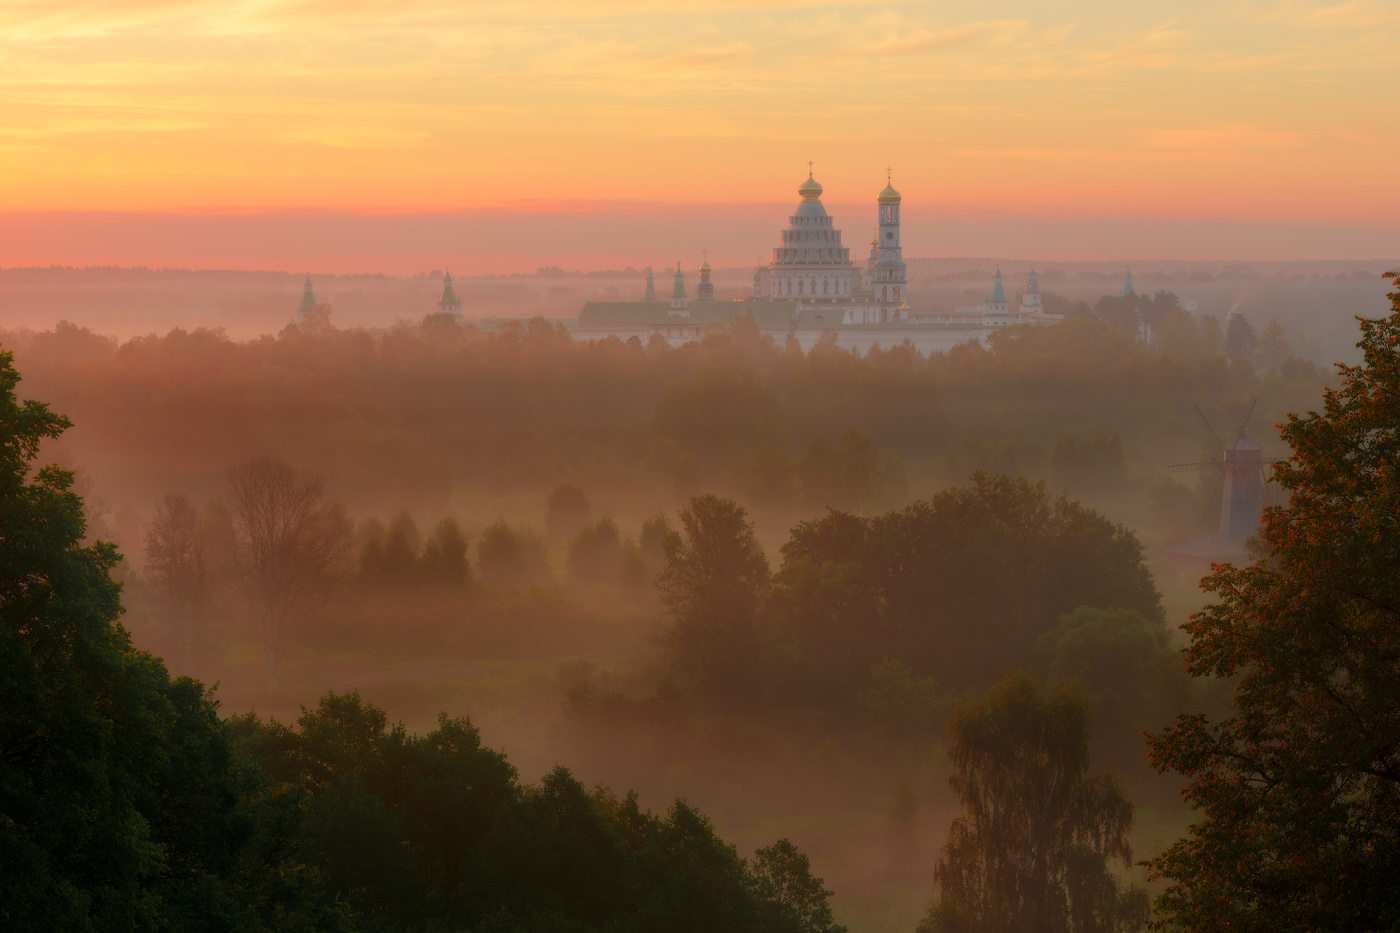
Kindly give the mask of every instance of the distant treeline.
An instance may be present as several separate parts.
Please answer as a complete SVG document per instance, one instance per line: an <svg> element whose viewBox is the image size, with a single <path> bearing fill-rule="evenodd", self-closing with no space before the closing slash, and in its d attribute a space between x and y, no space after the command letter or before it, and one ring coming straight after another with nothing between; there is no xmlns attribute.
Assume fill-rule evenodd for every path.
<svg viewBox="0 0 1400 933"><path fill-rule="evenodd" d="M226 466L255 451L280 455L317 475L355 510L395 503L440 514L456 482L504 492L569 482L677 501L700 490L721 492L762 510L879 509L982 469L1049 479L1058 488L1097 495L1102 485L1145 489L1166 482L1165 463L1195 457L1203 436L1191 408L1197 404L1228 427L1257 396L1256 433L1315 398L1323 373L1291 355L1282 332L1240 340L1226 355L1227 323L1187 313L1165 292L1130 314L1122 299L1108 298L1049 329L1009 328L991 335L989 349L970 344L925 360L908 346L874 350L862 359L825 342L806 355L761 339L751 320L741 318L694 344L671 350L660 340L577 343L560 327L539 319L487 333L436 315L381 335L325 327L237 344L215 331L171 331L122 343L64 323L42 333L0 335L0 343L17 348L29 392L52 399L81 424L81 450L104 459L103 484L122 489L148 488L155 477L211 489Z"/></svg>

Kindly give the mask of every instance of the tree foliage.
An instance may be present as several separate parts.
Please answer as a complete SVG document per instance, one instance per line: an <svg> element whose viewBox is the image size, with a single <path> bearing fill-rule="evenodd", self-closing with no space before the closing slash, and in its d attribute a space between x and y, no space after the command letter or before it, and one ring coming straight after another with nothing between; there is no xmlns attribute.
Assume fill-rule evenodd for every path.
<svg viewBox="0 0 1400 933"><path fill-rule="evenodd" d="M336 929L340 919L334 908L322 904L313 879L288 886L288 876L296 872L258 817L272 806L255 801L251 779L231 754L226 731L202 686L186 678L171 681L159 660L134 649L120 624L120 587L109 575L119 556L108 541L84 546L83 504L71 490L73 474L50 466L29 472L41 439L57 437L70 424L38 401L17 402L18 376L7 353L0 353L0 924L4 929L86 931L217 929L243 931Z"/></svg>
<svg viewBox="0 0 1400 933"><path fill-rule="evenodd" d="M1290 416L1282 431L1294 455L1276 468L1275 478L1289 493L1289 506L1267 510L1259 535L1262 557L1249 566L1220 566L1202 585L1219 600L1191 618L1187 669L1196 677L1233 678L1234 714L1214 721L1203 715L1186 716L1150 739L1153 763L1190 777L1186 797L1201 816L1187 835L1150 864L1170 885L1157 902L1162 916L1185 927L1201 931L1378 930L1400 927L1400 626L1400 528L1400 292L1394 292L1390 316L1361 322L1363 365L1339 367L1341 386L1325 393L1322 411Z"/></svg>
<svg viewBox="0 0 1400 933"><path fill-rule="evenodd" d="M457 521L449 516L440 520L426 540L421 543L416 523L406 509L393 518L387 528L375 518L362 523L357 534L361 542L358 569L359 583L373 587L402 588L423 585L465 589L472 581L468 555L468 542Z"/></svg>
<svg viewBox="0 0 1400 933"><path fill-rule="evenodd" d="M478 565L483 582L506 589L514 589L547 583L550 575L544 543L531 529L513 527L503 519L499 519L484 529L478 545Z"/></svg>
<svg viewBox="0 0 1400 933"><path fill-rule="evenodd" d="M1173 307L1164 311L1147 344L1093 317L1075 317L1053 328L999 328L986 347L970 343L924 359L905 346L873 350L861 357L826 347L805 355L744 338L740 327L679 348L633 346L618 340L579 342L543 319L483 331L470 324L395 328L381 334L344 330L235 342L216 330L180 330L116 343L68 324L26 339L22 357L29 386L83 421L108 483L132 487L158 468L190 477L213 476L254 450L282 456L327 479L353 508L369 510L390 499L424 514L441 512L461 477L539 499L563 482L593 491L624 487L653 498L714 490L764 509L807 499L873 515L901 498L897 461L943 482L963 482L974 468L1001 471L994 458L958 455L965 442L1017 443L1023 475L1041 477L1058 438L1118 429L1126 456L1156 459L1197 440L1195 421L1160 415L1189 413L1193 401L1217 398L1222 409L1260 397L1255 423L1268 423L1316 392L1323 375L1310 364L1294 359L1264 375L1224 363L1219 322ZM872 479L864 450L841 439L855 426L879 455L874 491L859 488ZM811 474L804 478L794 468L814 439ZM592 515L557 533L543 525L555 541L571 538Z"/></svg>
<svg viewBox="0 0 1400 933"><path fill-rule="evenodd" d="M774 581L773 608L777 624L791 638L813 690L850 689L878 660L899 657L917 673L954 687L986 687L1005 670L1038 665L1037 639L1056 625L1058 617L1080 606L1133 609L1158 626L1164 620L1160 599L1134 533L1065 498L1050 498L1043 486L1012 478L978 474L970 485L945 491L900 510L868 518L837 512L796 525L782 550L784 561Z"/></svg>
<svg viewBox="0 0 1400 933"><path fill-rule="evenodd" d="M322 484L279 458L251 458L228 469L229 504L234 526L233 555L239 585L249 603L261 642L269 688L275 688L299 615L340 579L350 551L351 525L342 505L326 499Z"/></svg>
<svg viewBox="0 0 1400 933"><path fill-rule="evenodd" d="M955 772L950 781L962 804L964 814L953 821L934 875L939 895L919 929L921 933L1126 933L1140 929L1148 918L1147 893L1135 888L1121 889L1109 866L1112 859L1130 865L1128 837L1134 811L1113 777L1087 777L1090 708L1083 697L1066 687L1046 698L1035 680L1019 674L1001 683L986 698L960 706L950 725Z"/></svg>
<svg viewBox="0 0 1400 933"><path fill-rule="evenodd" d="M707 818L680 800L662 817L640 810L635 794L620 799L604 788L586 789L564 767L555 768L534 785L522 785L504 756L483 746L470 721L440 716L436 730L415 736L354 694L327 694L315 709L304 710L294 728L245 716L234 721L237 740L275 780L305 793L304 814L292 842L321 873L329 895L347 903L363 929L391 931L421 929L630 931L723 929L746 933L843 933L832 920L827 891L810 873L807 858L784 840L747 862L717 836Z"/></svg>
<svg viewBox="0 0 1400 933"><path fill-rule="evenodd" d="M717 835L707 818L681 800L659 817L601 788L586 789L561 767L524 786L502 754L484 747L470 721L442 716L433 732L414 736L356 695L329 694L291 728L249 714L221 722L216 704L197 681L170 678L159 660L134 649L120 624L120 586L110 577L118 552L106 541L85 546L82 501L71 490L73 474L49 466L30 473L41 440L57 437L69 424L37 401L19 404L10 356L0 352L0 928L41 931L226 931L230 933L447 930L642 933L660 929L699 933L836 933L822 880L812 877L805 857L784 841L747 861ZM456 550L448 535L436 535L444 551Z"/></svg>
<svg viewBox="0 0 1400 933"><path fill-rule="evenodd" d="M728 688L751 685L758 641L758 614L769 587L769 565L744 509L733 502L710 494L693 497L680 515L681 532L668 534L664 542L665 566L655 582L672 617L670 636L679 665L707 690L719 695Z"/></svg>
<svg viewBox="0 0 1400 933"><path fill-rule="evenodd" d="M204 532L198 511L183 494L167 494L161 500L151 521L144 526L146 571L174 630L179 653L187 657L203 644L203 623L208 591Z"/></svg>

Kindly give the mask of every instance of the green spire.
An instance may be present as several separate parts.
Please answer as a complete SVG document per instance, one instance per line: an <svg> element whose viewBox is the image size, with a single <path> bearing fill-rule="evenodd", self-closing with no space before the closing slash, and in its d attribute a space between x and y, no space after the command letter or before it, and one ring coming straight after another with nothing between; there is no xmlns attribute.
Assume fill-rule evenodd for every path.
<svg viewBox="0 0 1400 933"><path fill-rule="evenodd" d="M1125 282L1120 297L1125 298L1129 297L1135 294L1135 290L1133 284L1130 269L1126 275Z"/></svg>
<svg viewBox="0 0 1400 933"><path fill-rule="evenodd" d="M678 260L675 275L675 282L672 297L673 301L677 299L685 300L687 297L684 284L684 280L680 262Z"/></svg>
<svg viewBox="0 0 1400 933"><path fill-rule="evenodd" d="M992 302L1004 302L1007 300L1005 296L999 265L996 270L994 289L988 300Z"/></svg>
<svg viewBox="0 0 1400 933"><path fill-rule="evenodd" d="M461 305L455 294L451 281L450 270L445 275L442 296L439 302L439 306L457 305Z"/></svg>
<svg viewBox="0 0 1400 933"><path fill-rule="evenodd" d="M311 280L308 273L305 282L303 296L297 312L302 313L315 310L318 304L314 294Z"/></svg>
<svg viewBox="0 0 1400 933"><path fill-rule="evenodd" d="M645 292L642 300L648 302L658 301L655 289L652 270L649 266L647 270Z"/></svg>

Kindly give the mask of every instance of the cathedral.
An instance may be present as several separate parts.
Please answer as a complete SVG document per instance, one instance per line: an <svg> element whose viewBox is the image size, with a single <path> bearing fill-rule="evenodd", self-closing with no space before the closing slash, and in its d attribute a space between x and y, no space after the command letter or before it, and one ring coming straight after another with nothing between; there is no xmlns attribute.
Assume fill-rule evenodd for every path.
<svg viewBox="0 0 1400 933"><path fill-rule="evenodd" d="M763 295L803 301L807 304L828 303L852 306L841 322L847 324L888 323L907 319L907 270L901 256L900 215L901 196L889 180L877 198L878 230L864 271L857 267L821 200L823 186L813 178L809 162L809 178L797 187L802 199L773 251L772 261L763 275Z"/></svg>
<svg viewBox="0 0 1400 933"><path fill-rule="evenodd" d="M570 329L576 340L639 338L644 343L658 336L674 346L703 338L707 327L726 324L736 316L752 315L761 332L783 345L794 339L805 352L823 338L834 339L837 346L864 353L876 346L890 347L907 342L923 353L942 352L969 341L981 341L996 328L1014 324L1049 325L1059 322L1059 316L1044 313L1033 270L1017 311L1011 310L998 268L991 293L981 305L948 311L919 311L910 306L907 267L902 257L901 197L887 172L887 184L876 196L876 232L864 263L853 262L850 250L821 200L824 188L815 178L809 162L809 176L796 187L800 199L774 249L769 263L754 270L752 294L739 301L716 301L707 257L701 262L693 300L687 290L683 265L677 261L670 300L659 299L650 269L641 301L588 301Z"/></svg>

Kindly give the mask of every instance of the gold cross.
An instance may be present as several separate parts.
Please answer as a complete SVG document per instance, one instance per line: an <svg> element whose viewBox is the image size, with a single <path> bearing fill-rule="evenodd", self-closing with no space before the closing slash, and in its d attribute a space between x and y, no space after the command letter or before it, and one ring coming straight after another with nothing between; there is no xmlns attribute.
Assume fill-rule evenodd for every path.
<svg viewBox="0 0 1400 933"><path fill-rule="evenodd" d="M809 160L809 178L813 177L812 176L812 169L814 164L813 162Z"/></svg>

